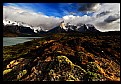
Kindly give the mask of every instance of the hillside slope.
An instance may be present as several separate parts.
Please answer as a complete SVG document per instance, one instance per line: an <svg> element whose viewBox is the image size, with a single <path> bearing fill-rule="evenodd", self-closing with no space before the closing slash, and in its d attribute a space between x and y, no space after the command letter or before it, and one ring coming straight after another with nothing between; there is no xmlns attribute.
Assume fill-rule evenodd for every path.
<svg viewBox="0 0 121 84"><path fill-rule="evenodd" d="M120 35L110 35L112 34L104 35L93 35L74 33L70 34L60 33L61 34L56 34L39 39L34 39L33 41L27 42L13 46L11 46L3 47L3 80L6 81L120 81Z"/></svg>

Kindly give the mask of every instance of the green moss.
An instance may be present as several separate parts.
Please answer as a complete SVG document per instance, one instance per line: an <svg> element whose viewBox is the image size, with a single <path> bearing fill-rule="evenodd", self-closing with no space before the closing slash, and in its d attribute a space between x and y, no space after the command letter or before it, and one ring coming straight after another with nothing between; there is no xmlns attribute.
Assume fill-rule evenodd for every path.
<svg viewBox="0 0 121 84"><path fill-rule="evenodd" d="M86 71L79 66L74 64L65 56L58 56L57 59L58 57L59 65L64 62L65 62L69 65L71 66L71 70L75 68L74 67L78 68L80 70L84 73L86 73Z"/></svg>
<svg viewBox="0 0 121 84"><path fill-rule="evenodd" d="M20 71L19 74L18 76L17 74L17 80L20 80L27 72L27 70L22 70L24 71Z"/></svg>
<svg viewBox="0 0 121 84"><path fill-rule="evenodd" d="M83 73L85 74L84 77L85 80L91 80L91 81L95 80L99 80L102 76L100 74L96 73L98 69L98 65L93 62L88 62L87 65L87 71L86 71L81 67L72 63L66 56L58 56L57 59L58 57L59 65L62 63L67 63L70 67L71 65L71 71L69 73L69 78L68 76L67 80L76 80L75 75L74 77L74 73L72 76L72 70L75 70L75 68L78 68L76 69L79 73ZM79 75L81 74L77 74Z"/></svg>
<svg viewBox="0 0 121 84"><path fill-rule="evenodd" d="M8 69L3 71L3 75L4 75L12 71L12 69Z"/></svg>
<svg viewBox="0 0 121 84"><path fill-rule="evenodd" d="M65 62L72 67L70 68L73 69L74 68L74 64L65 56L58 56L57 58L59 62L59 66L62 62Z"/></svg>
<svg viewBox="0 0 121 84"><path fill-rule="evenodd" d="M84 76L84 79L87 80L91 81L100 80L100 79L102 76L102 75L92 72L88 71Z"/></svg>
<svg viewBox="0 0 121 84"><path fill-rule="evenodd" d="M98 71L98 65L94 62L88 62L87 65L87 71L96 72Z"/></svg>
<svg viewBox="0 0 121 84"><path fill-rule="evenodd" d="M86 71L81 67L77 65L74 65L74 67L76 67L84 73L86 73Z"/></svg>
<svg viewBox="0 0 121 84"><path fill-rule="evenodd" d="M73 75L69 74L69 76L68 80L76 80L76 79Z"/></svg>

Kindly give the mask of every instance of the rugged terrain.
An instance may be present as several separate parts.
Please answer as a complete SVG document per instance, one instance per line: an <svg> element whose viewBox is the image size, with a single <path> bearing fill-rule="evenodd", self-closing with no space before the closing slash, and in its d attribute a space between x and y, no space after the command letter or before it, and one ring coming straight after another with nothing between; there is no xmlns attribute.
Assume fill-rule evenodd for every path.
<svg viewBox="0 0 121 84"><path fill-rule="evenodd" d="M18 44L14 46L9 46L3 47L3 80L6 81L120 81L120 34L107 33L103 34L93 34L67 33L59 33L61 34L56 34L50 35L40 39L35 39L32 41L26 42L22 44Z"/></svg>

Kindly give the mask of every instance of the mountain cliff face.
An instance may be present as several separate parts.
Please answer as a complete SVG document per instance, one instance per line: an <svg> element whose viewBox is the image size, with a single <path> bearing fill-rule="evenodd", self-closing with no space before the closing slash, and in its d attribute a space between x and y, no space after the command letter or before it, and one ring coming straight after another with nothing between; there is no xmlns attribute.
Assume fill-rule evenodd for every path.
<svg viewBox="0 0 121 84"><path fill-rule="evenodd" d="M47 33L53 34L54 33L63 33L67 31L59 26L56 27L48 31Z"/></svg>

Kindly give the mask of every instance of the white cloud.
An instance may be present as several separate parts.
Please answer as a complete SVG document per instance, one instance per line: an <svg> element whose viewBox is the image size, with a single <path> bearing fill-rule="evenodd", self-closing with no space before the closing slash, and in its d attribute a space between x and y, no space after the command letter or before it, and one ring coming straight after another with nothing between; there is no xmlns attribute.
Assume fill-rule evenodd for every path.
<svg viewBox="0 0 121 84"><path fill-rule="evenodd" d="M120 31L120 23L119 25L120 21L120 17L119 19L120 15L120 3L103 3L97 11L96 10L92 16L83 15L85 16L75 16L71 15L65 16L63 17L65 21L65 22L69 22L73 24L82 23L84 23L93 24L98 30L103 31L110 31L114 30L116 31ZM96 16L102 13L107 12L107 11L109 12L102 15L99 17ZM114 20L113 21L109 23L105 22L105 20L108 20L109 22L109 18L110 20ZM91 8L90 10L92 11Z"/></svg>
<svg viewBox="0 0 121 84"><path fill-rule="evenodd" d="M42 14L43 13L36 13L32 11L28 10L21 9L16 7L10 6L3 6L3 19L6 19L4 18L9 19L15 21L21 21L25 23L29 24L33 26L42 26L46 29L50 29L54 27L52 26L58 25L60 23L61 19L62 18L59 18L51 16L50 17Z"/></svg>
<svg viewBox="0 0 121 84"><path fill-rule="evenodd" d="M68 15L66 16L63 17L63 18L65 22L66 23L70 22L72 24L84 23L88 23L91 19L92 17L85 15L81 17L82 16L78 16Z"/></svg>
<svg viewBox="0 0 121 84"><path fill-rule="evenodd" d="M3 19L7 18L8 19L15 21L20 21L24 22L28 24L31 24L33 26L37 26L35 27L41 26L46 29L51 29L55 26L59 25L62 20L64 20L65 23L69 22L73 24L84 23L88 24L92 24L98 29L102 31L119 30L120 32L120 18L118 18L114 19L116 20L109 23L104 21L107 19L111 19L109 17L117 15L119 15L119 17L120 17L120 3L104 3L100 5L100 8L98 3L96 6L97 7L98 5L98 10L96 10L92 16L88 16L86 15L82 16L78 16L70 15L63 16L63 18L60 18L51 16L47 16L41 13L36 13L32 11L28 10L25 10L11 6L3 6ZM96 16L98 15L100 15L98 14L103 14L99 17ZM94 9L96 8L94 8L95 6L91 7ZM110 11L107 13L105 12ZM91 8L90 10L92 11Z"/></svg>

